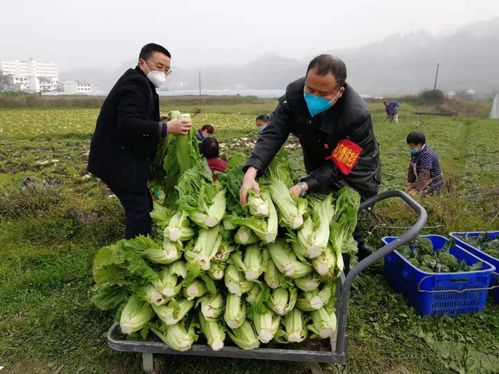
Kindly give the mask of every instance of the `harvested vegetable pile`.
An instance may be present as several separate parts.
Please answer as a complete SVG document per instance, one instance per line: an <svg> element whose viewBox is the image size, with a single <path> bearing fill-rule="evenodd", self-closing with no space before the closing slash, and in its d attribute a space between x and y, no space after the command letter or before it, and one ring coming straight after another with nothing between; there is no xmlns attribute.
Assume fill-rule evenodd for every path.
<svg viewBox="0 0 499 374"><path fill-rule="evenodd" d="M242 349L254 349L272 341L279 343L300 342L308 338L328 338L336 328L335 303L336 278L343 272L343 253L355 254L358 246L352 236L357 220L360 198L352 188L344 188L335 195L295 198L287 189L294 181L286 153L280 152L269 167L267 173L259 178L261 194L250 193L247 206L242 208L239 203L239 191L246 157L236 154L230 159L228 170L214 181L205 161L200 157L192 129L189 135L168 137L159 145L155 165L155 179L150 183L155 199L152 215L158 233L153 237L139 237L129 240L122 240L98 250L93 263L94 287L92 297L96 306L104 310L116 310L122 333L130 335L133 339L145 339L152 332L171 348L181 351L188 350L200 336L215 350L221 350L228 338Z"/></svg>

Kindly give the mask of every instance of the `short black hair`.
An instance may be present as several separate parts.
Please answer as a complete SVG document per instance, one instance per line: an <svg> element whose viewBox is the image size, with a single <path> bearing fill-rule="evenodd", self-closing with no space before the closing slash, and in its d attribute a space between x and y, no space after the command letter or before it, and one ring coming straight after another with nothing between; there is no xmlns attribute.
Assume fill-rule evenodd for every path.
<svg viewBox="0 0 499 374"><path fill-rule="evenodd" d="M424 133L420 132L410 132L407 136L406 140L407 144L425 144L425 137Z"/></svg>
<svg viewBox="0 0 499 374"><path fill-rule="evenodd" d="M260 121L258 120L266 122L270 121L270 116L267 114L261 114L256 117L255 121Z"/></svg>
<svg viewBox="0 0 499 374"><path fill-rule="evenodd" d="M347 75L347 71L345 63L339 58L331 55L323 54L318 56L311 60L308 66L307 71L307 75L310 70L317 68L317 74L321 76L327 75L328 73L332 73L339 85L340 86L344 86L346 81Z"/></svg>
<svg viewBox="0 0 499 374"><path fill-rule="evenodd" d="M199 148L201 154L208 159L215 158L219 156L219 144L216 138L212 137L207 137L200 143Z"/></svg>
<svg viewBox="0 0 499 374"><path fill-rule="evenodd" d="M141 50L139 56L139 58L146 60L151 56L153 52L158 52L163 54L170 58L171 58L171 54L170 53L167 49L160 45L154 43L150 43L145 45L144 45Z"/></svg>

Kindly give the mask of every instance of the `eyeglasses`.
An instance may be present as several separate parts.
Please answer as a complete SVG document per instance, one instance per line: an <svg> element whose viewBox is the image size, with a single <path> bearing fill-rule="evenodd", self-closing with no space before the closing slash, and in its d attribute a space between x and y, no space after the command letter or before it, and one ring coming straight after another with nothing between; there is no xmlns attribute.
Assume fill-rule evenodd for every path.
<svg viewBox="0 0 499 374"><path fill-rule="evenodd" d="M163 68L162 65L158 65L158 64L150 60L145 60L147 64L147 62L149 62L158 70L162 72L167 76L171 74L172 73L172 69L169 67Z"/></svg>

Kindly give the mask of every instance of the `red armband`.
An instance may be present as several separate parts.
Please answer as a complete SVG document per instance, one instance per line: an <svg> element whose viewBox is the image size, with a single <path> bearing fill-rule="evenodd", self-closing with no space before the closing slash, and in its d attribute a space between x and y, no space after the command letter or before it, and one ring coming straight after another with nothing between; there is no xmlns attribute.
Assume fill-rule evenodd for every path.
<svg viewBox="0 0 499 374"><path fill-rule="evenodd" d="M361 153L363 149L357 144L347 139L344 139L339 141L337 145L332 152L331 155L325 158L327 160L331 160L339 169L343 174L348 175L359 160Z"/></svg>

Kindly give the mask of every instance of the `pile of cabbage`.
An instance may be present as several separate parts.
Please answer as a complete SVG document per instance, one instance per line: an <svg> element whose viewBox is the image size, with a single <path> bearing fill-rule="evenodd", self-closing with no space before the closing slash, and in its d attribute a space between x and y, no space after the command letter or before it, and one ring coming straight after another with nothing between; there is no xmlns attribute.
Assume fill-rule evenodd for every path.
<svg viewBox="0 0 499 374"><path fill-rule="evenodd" d="M147 339L152 333L174 350L183 351L190 349L194 342L206 343L214 350L220 350L230 341L247 351L269 343L299 343L308 338L328 338L336 330L335 301L336 280L344 268L342 253L355 254L358 248L352 236L357 220L360 196L350 188L344 188L334 195L298 197L291 196L287 188L294 183L286 152L279 152L265 174L258 179L261 189L259 194L252 191L244 208L239 203L239 190L246 157L238 154L231 156L226 174L218 174L215 181L201 155L192 130L188 136L169 136L159 144L155 165L155 177L150 186L155 198L152 216L155 226L154 237L140 236L130 240L122 240L100 249L94 258L92 300L101 310L116 310L121 332L133 339Z"/></svg>

